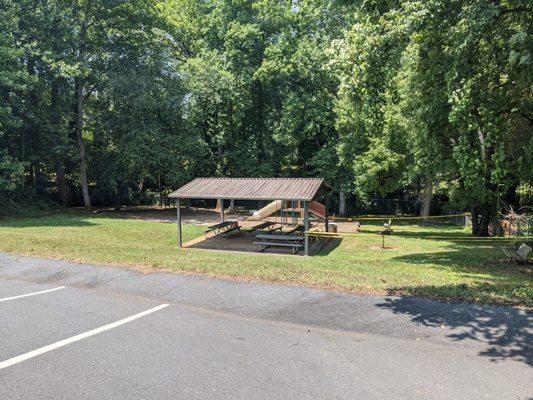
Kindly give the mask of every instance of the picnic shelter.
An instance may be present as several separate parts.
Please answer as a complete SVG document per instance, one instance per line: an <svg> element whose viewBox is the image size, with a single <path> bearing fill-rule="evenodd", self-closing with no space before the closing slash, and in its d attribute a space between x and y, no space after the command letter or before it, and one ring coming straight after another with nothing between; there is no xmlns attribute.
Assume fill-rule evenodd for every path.
<svg viewBox="0 0 533 400"><path fill-rule="evenodd" d="M229 238L232 234L241 235L239 221L225 220L224 209L224 202L230 200L268 201L267 206L255 212L249 219L258 222L248 234L248 238L252 238L261 252L268 248L285 247L293 249L293 253L303 250L303 255L309 255L309 235L306 234L310 227L310 214L324 222L325 231L328 231L327 199L331 188L322 178L197 178L171 193L168 197L176 200L178 240L179 247L183 247L182 235L181 206L183 200L193 199L216 200L220 203L220 223L210 226L205 233L206 239L208 234L217 237ZM303 218L292 220L293 228L287 230L283 228L283 222L272 222L266 218L273 213L284 216L297 213Z"/></svg>

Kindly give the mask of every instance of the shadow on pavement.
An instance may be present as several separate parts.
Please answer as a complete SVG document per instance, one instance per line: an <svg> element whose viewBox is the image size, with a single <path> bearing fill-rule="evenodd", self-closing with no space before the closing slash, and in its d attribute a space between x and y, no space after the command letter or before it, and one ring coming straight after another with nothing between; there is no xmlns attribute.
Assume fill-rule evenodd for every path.
<svg viewBox="0 0 533 400"><path fill-rule="evenodd" d="M450 332L445 335L455 341L471 340L486 343L486 350L480 351L479 356L489 357L492 361L496 362L506 359L510 359L522 362L533 367L533 312L513 308L464 304L442 304L438 307L434 305L439 303L432 301L423 302L427 307L422 305L413 298L404 297L402 298L388 298L377 306L381 308L391 310L394 314L409 315L414 323L429 327L444 327Z"/></svg>

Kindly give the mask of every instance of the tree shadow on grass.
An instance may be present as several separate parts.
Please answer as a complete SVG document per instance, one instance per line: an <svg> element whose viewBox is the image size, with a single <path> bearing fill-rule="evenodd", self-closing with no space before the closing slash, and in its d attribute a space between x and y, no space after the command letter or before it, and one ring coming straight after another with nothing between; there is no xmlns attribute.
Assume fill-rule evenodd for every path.
<svg viewBox="0 0 533 400"><path fill-rule="evenodd" d="M474 246L463 246L459 245L446 246L451 250L422 253L412 253L394 257L393 260L404 262L411 264L433 264L447 266L479 268L483 268L483 265L490 261L500 260L505 257L500 247L490 246L486 247Z"/></svg>
<svg viewBox="0 0 533 400"><path fill-rule="evenodd" d="M331 238L326 238L328 240L324 242L326 243L317 243L318 247L317 245L318 250L314 249L313 248L312 255L315 256L327 256L333 251L340 246L341 242L342 242L342 238L337 238L333 237Z"/></svg>
<svg viewBox="0 0 533 400"><path fill-rule="evenodd" d="M483 343L487 346L477 354L487 357L492 361L496 362L506 359L512 359L533 366L533 312L507 307L488 306L465 304L450 304L427 300L423 300L410 297L386 298L386 301L377 305L381 308L391 310L394 314L409 315L414 323L429 327L440 327L445 326L450 332L446 336L454 341L460 342L468 339ZM425 288L417 288L422 294Z"/></svg>
<svg viewBox="0 0 533 400"><path fill-rule="evenodd" d="M440 240L459 241L472 240L473 236L469 235L462 230L458 231L401 231L397 230L392 233L394 237L417 239ZM475 240L482 242L490 241L494 239L489 238L486 240L476 238Z"/></svg>
<svg viewBox="0 0 533 400"><path fill-rule="evenodd" d="M456 299L469 301L480 299L484 301L504 304L533 306L533 274L530 266L516 264L507 259L499 247L489 246L485 248L473 245L464 246L459 244L451 244L448 251L407 254L393 257L393 260L408 264L431 266L453 274L454 278L465 279L465 282L454 285L442 286L409 287L404 289L412 294L449 299Z"/></svg>
<svg viewBox="0 0 533 400"><path fill-rule="evenodd" d="M16 218L0 219L0 228L20 228L43 227L82 227L95 226L96 224L87 220L87 215L74 213L61 213L38 217L24 218Z"/></svg>

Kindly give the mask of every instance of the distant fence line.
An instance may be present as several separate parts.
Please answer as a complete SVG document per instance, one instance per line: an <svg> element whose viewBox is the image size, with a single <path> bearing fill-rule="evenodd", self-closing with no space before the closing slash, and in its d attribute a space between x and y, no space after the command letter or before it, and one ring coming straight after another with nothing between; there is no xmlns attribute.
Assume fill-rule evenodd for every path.
<svg viewBox="0 0 533 400"><path fill-rule="evenodd" d="M340 217L332 216L332 220L345 221L351 222L352 221L381 221L390 219L391 220L420 220L418 221L442 219L451 220L450 222L459 223L465 223L465 221L470 219L470 213L458 213L456 214L436 215L423 217L419 216L412 216L390 215L386 215L374 217L356 216L344 217Z"/></svg>
<svg viewBox="0 0 533 400"><path fill-rule="evenodd" d="M393 235L387 236L387 238L398 239L406 239L404 238L413 239L411 238L430 240L456 241L467 242L471 241L476 242L509 242L516 241L518 237L486 237L464 236L465 237L457 236L440 236L410 235L406 237L396 234L398 235ZM372 236L376 236L376 233L360 233L338 232L335 233L331 232L326 232L308 231L303 234L314 237L327 237L331 238L340 237L351 237Z"/></svg>

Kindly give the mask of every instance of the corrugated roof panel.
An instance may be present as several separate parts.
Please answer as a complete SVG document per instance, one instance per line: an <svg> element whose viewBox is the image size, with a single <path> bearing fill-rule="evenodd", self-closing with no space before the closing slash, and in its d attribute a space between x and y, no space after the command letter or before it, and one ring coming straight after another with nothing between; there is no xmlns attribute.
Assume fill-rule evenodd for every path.
<svg viewBox="0 0 533 400"><path fill-rule="evenodd" d="M172 198L226 199L247 200L291 200L310 201L324 192L330 189L322 178L197 178L168 195Z"/></svg>

